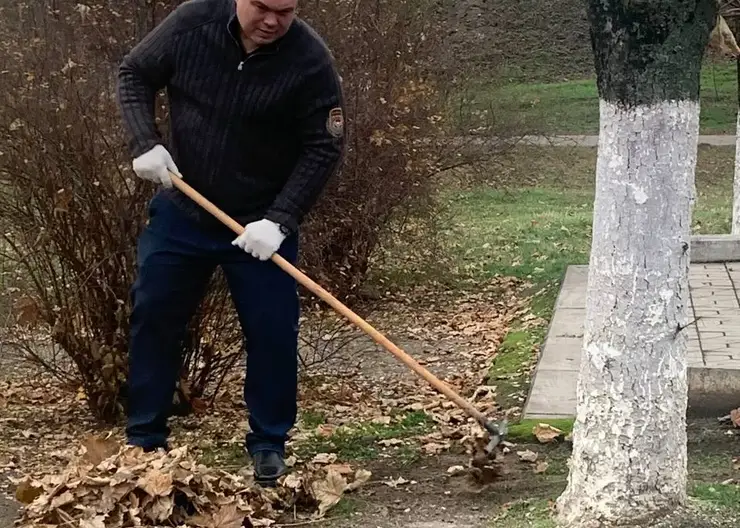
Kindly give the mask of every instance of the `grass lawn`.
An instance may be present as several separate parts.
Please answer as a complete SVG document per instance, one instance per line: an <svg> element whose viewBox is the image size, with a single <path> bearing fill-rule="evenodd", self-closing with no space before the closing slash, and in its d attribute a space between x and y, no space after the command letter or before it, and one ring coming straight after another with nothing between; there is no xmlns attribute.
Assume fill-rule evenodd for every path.
<svg viewBox="0 0 740 528"><path fill-rule="evenodd" d="M598 95L595 78L548 84L506 84L497 88L485 83L478 83L470 87L467 96L472 106L478 109L496 109L499 121L506 123L516 123L529 134L597 134L599 121ZM701 90L701 131L705 134L734 134L736 127L737 91L737 74L734 62L707 63L702 71Z"/></svg>
<svg viewBox="0 0 740 528"><path fill-rule="evenodd" d="M450 237L450 246L459 259L487 274L509 275L531 280L540 285L559 280L569 264L588 264L593 208L596 149L579 148L523 147L508 153L490 178L490 182L447 192L445 198L454 216L455 224ZM696 180L698 196L693 218L693 233L728 233L730 229L734 147L703 147L699 149Z"/></svg>

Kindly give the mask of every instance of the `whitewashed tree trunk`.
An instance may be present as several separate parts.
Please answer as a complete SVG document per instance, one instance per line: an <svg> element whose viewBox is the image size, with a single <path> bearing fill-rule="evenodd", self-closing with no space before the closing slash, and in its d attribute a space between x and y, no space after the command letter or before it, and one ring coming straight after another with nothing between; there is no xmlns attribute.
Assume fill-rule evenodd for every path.
<svg viewBox="0 0 740 528"><path fill-rule="evenodd" d="M739 109L737 116L735 164L734 173L734 182L733 186L734 190L733 195L733 208L731 232L734 235L740 235L740 111Z"/></svg>
<svg viewBox="0 0 740 528"><path fill-rule="evenodd" d="M649 526L650 522L686 503L687 447L685 423L687 403L687 332L680 330L688 323L688 281L691 215L699 128L699 76L702 54L714 22L715 1L658 3L589 0L589 9L600 96L600 132L596 176L596 190L583 348L577 390L577 410L567 488L558 500L558 520L561 526L583 528L624 525Z"/></svg>
<svg viewBox="0 0 740 528"><path fill-rule="evenodd" d="M573 456L568 488L560 500L560 513L567 526L588 526L587 520L617 521L643 513L649 516L657 509L684 503L686 475L686 434L684 424L687 402L686 358L687 334L676 330L687 323L688 277L691 207L698 136L699 107L697 102L662 103L628 109L602 100L592 251L589 271L587 309L579 385Z"/></svg>

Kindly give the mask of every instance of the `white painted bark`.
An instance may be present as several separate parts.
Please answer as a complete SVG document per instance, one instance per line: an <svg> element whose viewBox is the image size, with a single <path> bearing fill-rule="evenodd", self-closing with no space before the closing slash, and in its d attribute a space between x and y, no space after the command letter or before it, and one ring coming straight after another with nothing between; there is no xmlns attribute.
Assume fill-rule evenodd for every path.
<svg viewBox="0 0 740 528"><path fill-rule="evenodd" d="M589 272L584 341L577 391L577 412L568 486L557 502L561 526L580 527L604 526L654 516L664 508L670 510L685 503L687 468L685 419L687 404L687 333L676 330L687 323L690 224L694 195L694 174L699 127L699 102L665 102L628 110L604 101L600 102L601 124L598 152L592 248Z"/></svg>
<svg viewBox="0 0 740 528"><path fill-rule="evenodd" d="M736 148L735 157L734 180L733 189L734 187L733 200L733 210L731 232L734 235L740 235L740 108L737 113L736 136Z"/></svg>

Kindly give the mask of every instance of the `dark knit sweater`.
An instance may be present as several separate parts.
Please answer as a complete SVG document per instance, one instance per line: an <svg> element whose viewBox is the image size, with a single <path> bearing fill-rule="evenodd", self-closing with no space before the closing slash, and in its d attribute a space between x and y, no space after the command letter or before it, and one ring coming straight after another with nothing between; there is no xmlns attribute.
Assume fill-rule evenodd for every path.
<svg viewBox="0 0 740 528"><path fill-rule="evenodd" d="M188 0L177 8L126 55L120 67L118 97L124 124L129 134L131 155L139 156L160 142L168 148L185 181L242 224L265 217L295 232L318 198L327 180L338 166L344 144L341 108L343 103L340 85L331 54L319 36L298 17L281 39L248 55L242 44L233 0ZM155 123L154 109L155 95L161 89L166 89L169 103L170 127L169 142L164 141ZM181 206L203 222L213 221L212 217L175 189L167 193Z"/></svg>

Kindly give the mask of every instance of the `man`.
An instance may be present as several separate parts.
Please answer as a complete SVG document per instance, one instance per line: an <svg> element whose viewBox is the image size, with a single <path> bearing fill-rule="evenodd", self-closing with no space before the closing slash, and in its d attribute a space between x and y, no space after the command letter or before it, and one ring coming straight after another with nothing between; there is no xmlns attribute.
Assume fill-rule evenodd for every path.
<svg viewBox="0 0 740 528"><path fill-rule="evenodd" d="M253 458L257 482L271 484L285 472L285 440L296 419L298 300L295 280L268 259L276 252L294 264L297 260L299 227L339 163L344 143L341 87L330 52L312 29L295 14L297 0L188 0L175 10L125 57L120 67L118 99L130 142L135 174L163 186L149 205L149 221L138 243L138 275L132 291L127 442L150 450L167 447L167 419L181 363L181 345L185 328L205 292L206 285L218 265L224 270L247 343L247 375L243 394L251 417L245 447ZM183 179L247 228L237 239L220 223L172 186L170 173ZM155 92L167 89L170 115L170 143L166 147L156 126L154 111Z"/></svg>

